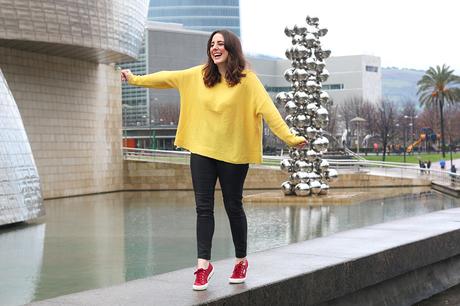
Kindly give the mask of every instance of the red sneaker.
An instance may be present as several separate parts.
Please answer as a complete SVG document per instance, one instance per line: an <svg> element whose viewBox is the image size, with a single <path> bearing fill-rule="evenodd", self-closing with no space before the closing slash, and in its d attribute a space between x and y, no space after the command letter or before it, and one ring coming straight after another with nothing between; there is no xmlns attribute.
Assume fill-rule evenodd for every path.
<svg viewBox="0 0 460 306"><path fill-rule="evenodd" d="M229 282L233 284L243 283L246 279L246 275L248 267L248 262L246 259L242 261L235 265L233 272L230 278L229 277Z"/></svg>
<svg viewBox="0 0 460 306"><path fill-rule="evenodd" d="M214 269L211 263L209 263L209 265L207 269L200 268L193 273L197 276L196 277L193 287L193 290L205 290L207 289L209 280L210 280L214 273Z"/></svg>

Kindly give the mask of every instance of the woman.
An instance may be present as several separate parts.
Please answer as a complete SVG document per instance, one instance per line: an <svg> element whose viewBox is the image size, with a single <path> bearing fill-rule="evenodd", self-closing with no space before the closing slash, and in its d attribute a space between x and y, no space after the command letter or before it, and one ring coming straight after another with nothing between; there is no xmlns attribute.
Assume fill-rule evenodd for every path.
<svg viewBox="0 0 460 306"><path fill-rule="evenodd" d="M121 70L122 80L126 80L132 85L155 88L177 88L180 93L180 113L175 145L191 152L190 165L196 204L197 222L196 228L197 236L198 259L193 290L205 290L214 272L214 268L210 262L212 239L214 231L214 194L216 182L218 178L223 192L224 205L230 222L236 257L234 271L229 279L229 283L241 283L245 281L248 264L246 257L247 241L247 222L242 203L243 187L249 163L260 163L262 159L262 117L275 134L289 145L301 147L306 144L305 138L291 134L288 127L281 117L263 86L254 73L247 69L240 42L237 36L226 30L219 30L212 33L207 44L207 64L180 71L165 71L143 76L135 76L128 70Z"/></svg>

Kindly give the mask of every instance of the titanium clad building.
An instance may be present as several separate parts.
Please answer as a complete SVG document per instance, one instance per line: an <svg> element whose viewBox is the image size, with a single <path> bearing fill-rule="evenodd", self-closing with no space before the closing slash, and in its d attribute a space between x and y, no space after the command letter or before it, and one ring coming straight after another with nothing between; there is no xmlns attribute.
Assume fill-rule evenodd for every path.
<svg viewBox="0 0 460 306"><path fill-rule="evenodd" d="M211 32L217 29L228 29L240 37L240 23L239 0L150 0L148 19L154 21L172 23L178 23L183 24L185 28L204 31Z"/></svg>
<svg viewBox="0 0 460 306"><path fill-rule="evenodd" d="M140 47L148 9L148 0L103 0L85 1L63 0L0 0L0 68L4 75L3 82L9 89L18 107L42 184L43 198L49 198L121 190L123 186L123 163L121 151L121 90L119 73L115 68L114 62L133 60ZM15 142L9 141L8 150L15 150ZM0 136L4 142L5 134L0 129Z"/></svg>

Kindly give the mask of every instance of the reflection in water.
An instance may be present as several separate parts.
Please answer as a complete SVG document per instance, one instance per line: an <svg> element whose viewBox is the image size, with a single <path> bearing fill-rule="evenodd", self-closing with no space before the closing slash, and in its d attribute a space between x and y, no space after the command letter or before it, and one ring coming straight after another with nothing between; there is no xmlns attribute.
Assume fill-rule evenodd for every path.
<svg viewBox="0 0 460 306"><path fill-rule="evenodd" d="M28 226L24 224L18 224L0 228L0 273L1 277L0 284L0 305L17 305L26 303L34 299L37 282L40 276L40 272L42 264L45 233L45 225L41 224Z"/></svg>
<svg viewBox="0 0 460 306"><path fill-rule="evenodd" d="M37 222L46 222L46 234L44 239L43 258L35 256L33 262L43 262L39 276L31 277L39 269L18 264L18 258L4 251L3 241L12 231L0 228L0 263L26 279L17 279L19 289L13 292L8 298L8 303L14 305L22 304L33 299L38 300L93 288L98 288L195 265L196 256L195 235L195 210L192 192L179 192L125 192L45 201L47 216ZM365 202L353 205L295 206L284 206L277 204L245 204L248 220L248 252L254 252L331 234L336 232L443 209L460 206L459 200L433 192L425 192L407 196ZM234 251L228 222L220 195L217 195L215 208L216 226L213 244L213 260L234 257ZM25 238L17 238L18 243L10 247L19 253L28 254L30 245ZM0 289L11 283L11 277L0 277ZM7 304L7 298L0 293L0 305ZM32 224L19 231L37 228ZM21 285L21 281L31 285L27 288Z"/></svg>

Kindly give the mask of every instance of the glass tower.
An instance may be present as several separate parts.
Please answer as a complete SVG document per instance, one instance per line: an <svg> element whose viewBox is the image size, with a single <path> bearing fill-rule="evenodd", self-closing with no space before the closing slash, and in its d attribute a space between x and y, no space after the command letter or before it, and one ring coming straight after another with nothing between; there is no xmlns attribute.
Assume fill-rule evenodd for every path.
<svg viewBox="0 0 460 306"><path fill-rule="evenodd" d="M178 23L183 24L185 28L211 32L217 29L228 29L240 37L240 23L239 0L150 0L148 19L153 21Z"/></svg>

